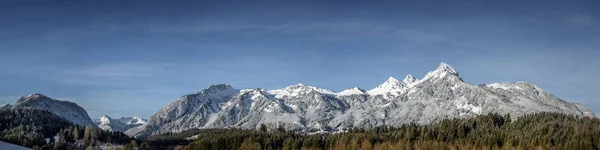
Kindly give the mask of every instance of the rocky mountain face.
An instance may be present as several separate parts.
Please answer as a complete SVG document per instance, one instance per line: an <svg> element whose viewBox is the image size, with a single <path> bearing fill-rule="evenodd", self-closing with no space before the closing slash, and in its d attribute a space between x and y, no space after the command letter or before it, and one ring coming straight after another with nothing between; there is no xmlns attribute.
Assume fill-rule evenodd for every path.
<svg viewBox="0 0 600 150"><path fill-rule="evenodd" d="M66 101L57 100L53 99L41 94L32 94L30 95L21 97L17 101L12 107L15 108L38 109L46 110L51 112L56 115L74 123L75 124L83 126L91 124L91 125L95 125L88 115L88 113L81 107L74 103Z"/></svg>
<svg viewBox="0 0 600 150"><path fill-rule="evenodd" d="M367 129L385 125L396 126L407 123L427 124L439 121L446 118L461 118L490 113L510 114L516 116L538 112L558 112L580 116L594 117L594 113L580 104L566 102L532 84L524 82L510 83L496 83L481 85L473 85L462 80L456 70L447 64L441 63L437 69L428 73L420 80L408 75L401 81L391 77L382 84L368 91L355 87L340 92L299 84L276 90L254 89L245 89L239 90L225 84L213 85L195 94L186 95L160 109L149 119L148 123L128 130L126 134L140 137L169 132L178 132L195 128L236 128L257 129L261 123L271 128L283 127L292 131L309 133L314 132L331 132L348 130L355 127Z"/></svg>
<svg viewBox="0 0 600 150"><path fill-rule="evenodd" d="M95 120L95 122L101 129L109 131L116 131L123 132L131 128L133 128L142 125L146 123L146 120L141 118L142 117L135 116L137 117L124 117L117 119L113 119L110 117L106 115L104 115Z"/></svg>
<svg viewBox="0 0 600 150"><path fill-rule="evenodd" d="M7 109L12 109L12 105L8 104L3 104L5 105L0 106L0 110L6 110L4 109L9 110Z"/></svg>

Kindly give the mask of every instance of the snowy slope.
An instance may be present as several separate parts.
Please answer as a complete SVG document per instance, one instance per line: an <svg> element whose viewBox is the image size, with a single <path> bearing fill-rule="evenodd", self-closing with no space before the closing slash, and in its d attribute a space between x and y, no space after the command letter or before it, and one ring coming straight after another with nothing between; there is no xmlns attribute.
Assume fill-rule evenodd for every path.
<svg viewBox="0 0 600 150"><path fill-rule="evenodd" d="M335 94L339 96L358 95L361 95L366 94L366 91L357 87L352 87L354 88L347 89L342 91L338 93Z"/></svg>
<svg viewBox="0 0 600 150"><path fill-rule="evenodd" d="M141 125L147 123L147 119L144 119L138 116L133 116L135 117L124 117L117 119L120 121L126 124L131 125Z"/></svg>
<svg viewBox="0 0 600 150"><path fill-rule="evenodd" d="M12 109L12 105L8 104L3 104L5 105L0 106L0 110L4 110L5 108L7 110Z"/></svg>
<svg viewBox="0 0 600 150"><path fill-rule="evenodd" d="M337 93L330 90L299 84L273 90L257 89L247 89L237 90L229 85L221 84L211 86L197 93L184 96L157 111L149 120L147 124L128 130L126 134L140 137L169 132L178 132L195 128L240 128L255 129L261 124L266 124L269 128L284 127L289 131L304 132L341 131L356 127L366 129L384 125L396 126L406 123L426 124L436 122L446 118L464 118L489 113L511 114L518 116L528 113L543 112L558 112L581 116L594 116L593 112L579 104L566 102L532 84L524 82L510 83L495 83L484 85L473 85L464 81L453 67L445 63L441 63L436 69L428 73L420 80L408 75L401 81L391 77L380 85L368 91L355 87Z"/></svg>
<svg viewBox="0 0 600 150"><path fill-rule="evenodd" d="M142 119L142 118L137 116L135 117L123 117L118 119L114 119L106 115L104 115L95 120L95 122L101 129L109 131L116 131L123 132L131 128L133 128L142 125L146 123L146 120Z"/></svg>
<svg viewBox="0 0 600 150"><path fill-rule="evenodd" d="M87 125L95 125L88 115L88 113L81 107L74 103L67 101L62 101L53 99L41 94L31 94L31 95L20 97L14 105L13 108L22 108L39 109L48 110L56 115L66 119L74 123L75 124L84 126Z"/></svg>

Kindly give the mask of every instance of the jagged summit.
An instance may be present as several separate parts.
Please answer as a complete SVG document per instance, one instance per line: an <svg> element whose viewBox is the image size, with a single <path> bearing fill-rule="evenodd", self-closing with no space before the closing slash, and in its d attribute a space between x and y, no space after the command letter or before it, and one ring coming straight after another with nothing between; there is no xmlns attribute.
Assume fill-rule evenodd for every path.
<svg viewBox="0 0 600 150"><path fill-rule="evenodd" d="M6 109L9 110L7 109L12 109L12 105L7 103L8 104L2 104L4 105L0 106L0 110Z"/></svg>
<svg viewBox="0 0 600 150"><path fill-rule="evenodd" d="M148 121L138 116L134 116L131 120L126 123L132 125L144 124Z"/></svg>
<svg viewBox="0 0 600 150"><path fill-rule="evenodd" d="M436 70L442 70L453 74L458 75L458 72L452 67L448 64L443 62L441 62L439 66Z"/></svg>
<svg viewBox="0 0 600 150"><path fill-rule="evenodd" d="M389 94L393 95L394 96L398 96L400 93L405 91L406 89L406 85L402 82L392 77L389 77L385 82L375 88L368 91L366 92L370 95L383 95L387 98Z"/></svg>
<svg viewBox="0 0 600 150"><path fill-rule="evenodd" d="M215 91L220 91L233 90L234 88L229 84L214 84L216 85L211 85L207 88L206 89L206 90Z"/></svg>
<svg viewBox="0 0 600 150"><path fill-rule="evenodd" d="M354 88L350 88L342 91L338 93L335 93L340 96L355 95L362 95L366 94L366 91L357 87L352 87Z"/></svg>
<svg viewBox="0 0 600 150"><path fill-rule="evenodd" d="M442 78L447 76L451 76L458 77L459 81L463 79L460 79L459 74L454 68L447 64L443 62L436 68L437 69L426 74L423 80L426 80L432 78Z"/></svg>
<svg viewBox="0 0 600 150"><path fill-rule="evenodd" d="M99 120L98 124L101 125L107 125L111 123L112 118L108 117L110 116L104 115L100 117Z"/></svg>
<svg viewBox="0 0 600 150"><path fill-rule="evenodd" d="M40 93L33 93L35 94L30 94L24 97L31 98L41 98L42 97L47 98L47 96Z"/></svg>
<svg viewBox="0 0 600 150"><path fill-rule="evenodd" d="M406 84L407 85L413 84L414 83L418 81L416 78L415 78L410 74L408 74L402 82Z"/></svg>
<svg viewBox="0 0 600 150"><path fill-rule="evenodd" d="M212 85L205 89L199 92L195 95L187 95L190 96L205 95L216 98L223 97L228 97L240 92L240 90L233 88L231 85L227 84L214 84L216 85Z"/></svg>
<svg viewBox="0 0 600 150"><path fill-rule="evenodd" d="M268 89L267 93L274 95L279 98L287 96L296 96L310 93L311 92L317 92L323 94L335 95L335 92L330 90L319 88L311 86L305 85L301 83L298 84L289 86L281 89L269 90Z"/></svg>

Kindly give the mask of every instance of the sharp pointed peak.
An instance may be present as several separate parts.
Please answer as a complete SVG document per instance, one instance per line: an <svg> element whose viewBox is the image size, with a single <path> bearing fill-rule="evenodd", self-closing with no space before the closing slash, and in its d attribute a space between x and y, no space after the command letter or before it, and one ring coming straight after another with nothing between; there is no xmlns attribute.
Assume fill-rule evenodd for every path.
<svg viewBox="0 0 600 150"><path fill-rule="evenodd" d="M462 81L462 79L460 79L459 74L453 67L443 62L441 62L439 66L435 70L428 73L427 74L422 80L426 80L431 78L433 77L437 78L444 77L448 75L459 77L457 78Z"/></svg>
<svg viewBox="0 0 600 150"><path fill-rule="evenodd" d="M458 73L453 67L448 64L444 62L443 63L442 61L436 70L437 71L445 71L449 73L458 75Z"/></svg>
<svg viewBox="0 0 600 150"><path fill-rule="evenodd" d="M380 85L380 86L387 85L399 85L403 84L402 82L395 78L390 76L387 80Z"/></svg>
<svg viewBox="0 0 600 150"><path fill-rule="evenodd" d="M1 104L0 109L8 108L8 109L12 108L12 105L8 103L2 105Z"/></svg>
<svg viewBox="0 0 600 150"><path fill-rule="evenodd" d="M410 74L406 74L408 75L403 80L402 82L406 84L410 84L415 82L418 80Z"/></svg>

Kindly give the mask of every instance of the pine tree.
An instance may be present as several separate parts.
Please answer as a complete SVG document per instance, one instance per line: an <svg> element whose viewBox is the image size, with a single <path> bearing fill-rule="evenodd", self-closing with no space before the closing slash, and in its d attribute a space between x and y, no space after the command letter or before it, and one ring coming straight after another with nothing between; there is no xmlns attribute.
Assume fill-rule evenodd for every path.
<svg viewBox="0 0 600 150"><path fill-rule="evenodd" d="M96 140L98 139L98 136L96 132L96 128L91 125L87 125L85 128L84 133L84 141L85 145L94 145Z"/></svg>
<svg viewBox="0 0 600 150"><path fill-rule="evenodd" d="M260 126L260 132L265 133L267 132L267 128L266 125L262 124Z"/></svg>

